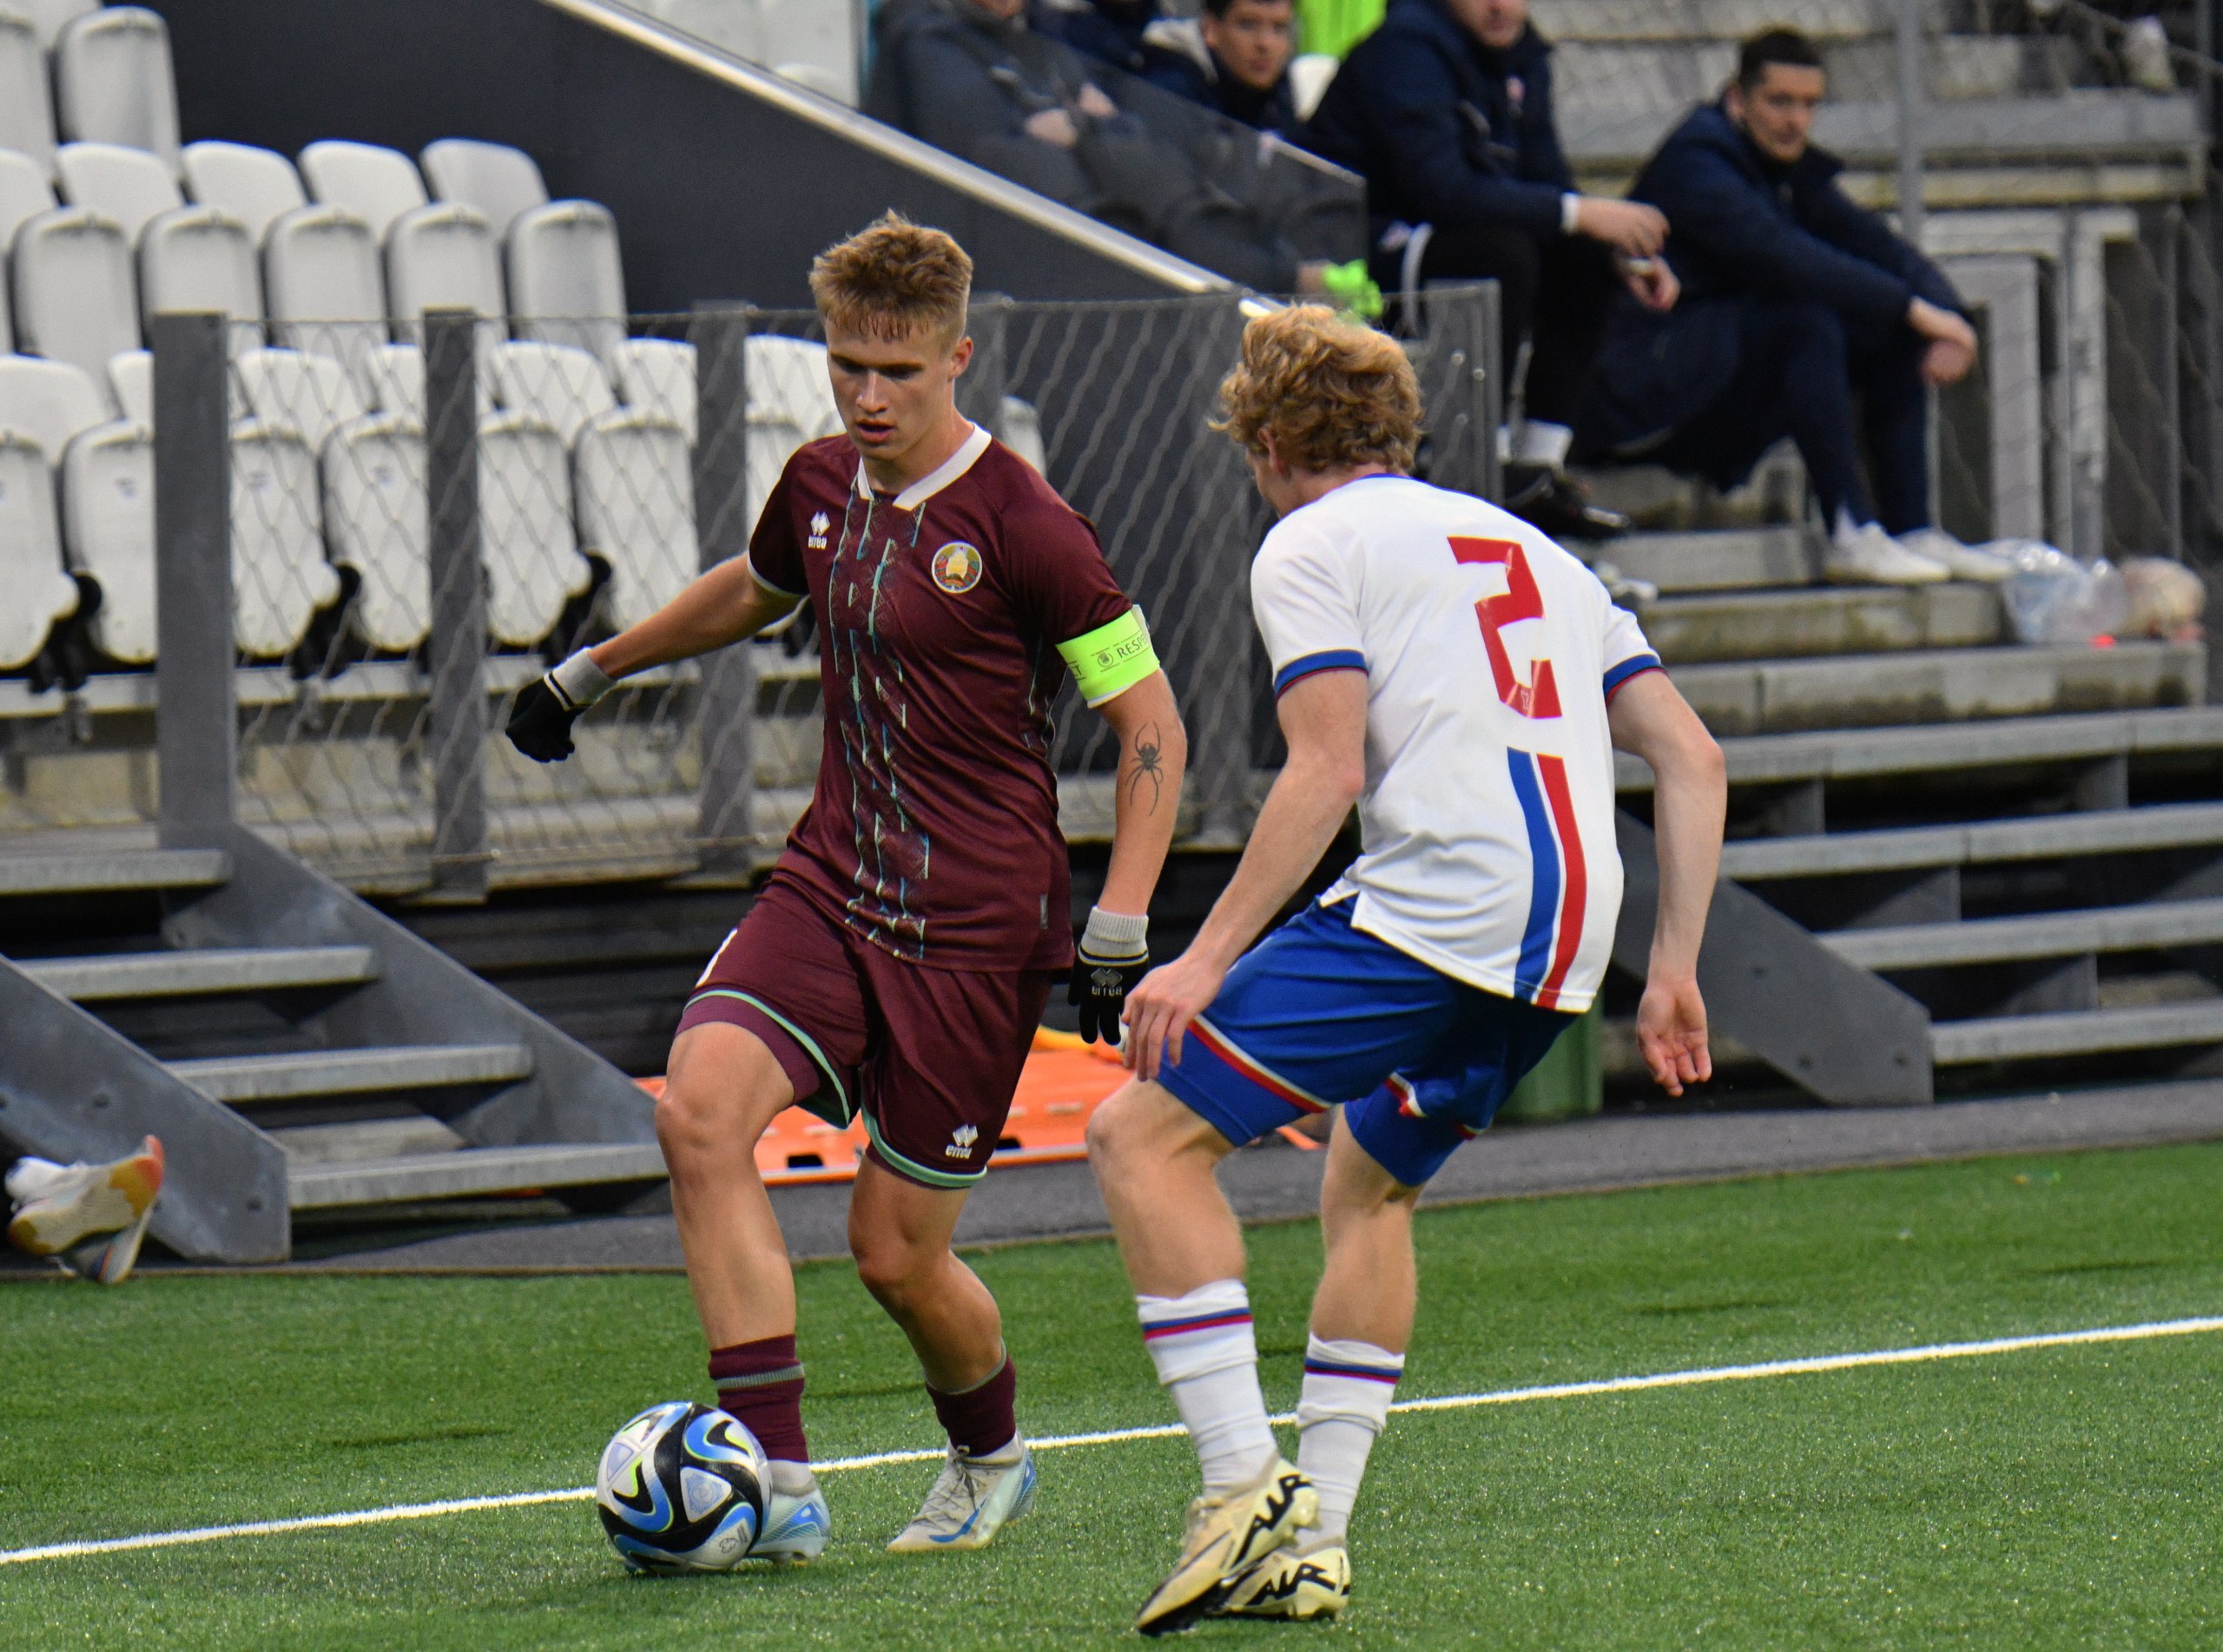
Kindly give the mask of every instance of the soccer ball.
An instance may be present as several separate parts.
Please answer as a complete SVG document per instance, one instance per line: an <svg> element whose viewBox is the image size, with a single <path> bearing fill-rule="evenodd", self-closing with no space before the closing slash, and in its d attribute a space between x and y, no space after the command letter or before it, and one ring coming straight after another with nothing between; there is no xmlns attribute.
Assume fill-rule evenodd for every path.
<svg viewBox="0 0 2223 1652"><path fill-rule="evenodd" d="M759 1532L764 1510L766 1461L759 1444L745 1425L729 1414L696 1403L672 1400L642 1412L617 1432L602 1455L595 1488L598 1512L610 1542L630 1569L656 1572L715 1571L732 1569L743 1558Z"/></svg>

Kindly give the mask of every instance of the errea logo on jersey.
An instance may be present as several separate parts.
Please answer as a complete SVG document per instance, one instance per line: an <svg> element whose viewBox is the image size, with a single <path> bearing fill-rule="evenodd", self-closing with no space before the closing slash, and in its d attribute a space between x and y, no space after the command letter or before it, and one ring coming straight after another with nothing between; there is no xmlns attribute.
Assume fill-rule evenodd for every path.
<svg viewBox="0 0 2223 1652"><path fill-rule="evenodd" d="M830 518L823 512L815 513L811 519L808 548L813 550L823 550L827 547L828 536L830 527Z"/></svg>
<svg viewBox="0 0 2223 1652"><path fill-rule="evenodd" d="M945 1149L945 1156L955 1159L967 1159L979 1135L977 1126L968 1122L960 1126L953 1134L951 1145Z"/></svg>

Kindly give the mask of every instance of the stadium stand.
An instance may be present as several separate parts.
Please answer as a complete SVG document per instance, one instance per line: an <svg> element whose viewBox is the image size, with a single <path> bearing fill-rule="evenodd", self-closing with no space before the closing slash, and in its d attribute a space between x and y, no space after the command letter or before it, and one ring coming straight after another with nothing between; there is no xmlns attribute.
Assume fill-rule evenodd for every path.
<svg viewBox="0 0 2223 1652"><path fill-rule="evenodd" d="M195 202L223 210L247 228L259 249L265 244L270 227L277 219L309 204L297 169L286 156L253 146L208 140L186 146L181 160L188 188Z"/></svg>
<svg viewBox="0 0 2223 1652"><path fill-rule="evenodd" d="M344 207L366 224L382 243L396 220L428 204L429 199L415 166L406 155L377 145L327 140L309 145L299 155L299 171L313 199L320 204Z"/></svg>
<svg viewBox="0 0 2223 1652"><path fill-rule="evenodd" d="M105 391L107 363L116 354L140 346L141 330L129 238L115 220L88 208L61 207L35 215L19 227L13 242L10 267L16 341L20 349L80 367Z"/></svg>
<svg viewBox="0 0 2223 1652"><path fill-rule="evenodd" d="M436 199L471 205L484 214L497 240L506 240L515 220L527 210L548 204L550 198L538 167L527 154L511 146L449 138L427 146L419 156L423 174Z"/></svg>
<svg viewBox="0 0 2223 1652"><path fill-rule="evenodd" d="M167 27L160 16L144 8L125 6L90 9L63 26L52 48L57 129L65 141L107 142L152 151L175 170L180 161L179 123Z"/></svg>
<svg viewBox="0 0 2223 1652"><path fill-rule="evenodd" d="M53 116L45 53L30 20L15 13L0 11L0 149L27 156L43 174L51 172L54 156Z"/></svg>

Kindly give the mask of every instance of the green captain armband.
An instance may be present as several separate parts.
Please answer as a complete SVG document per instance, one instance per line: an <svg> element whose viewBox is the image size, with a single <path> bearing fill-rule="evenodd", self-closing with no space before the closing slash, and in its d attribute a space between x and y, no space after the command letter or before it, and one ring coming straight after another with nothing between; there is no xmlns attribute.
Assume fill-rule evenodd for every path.
<svg viewBox="0 0 2223 1652"><path fill-rule="evenodd" d="M1072 671L1079 690L1090 708L1099 707L1160 669L1141 609L1132 607L1124 615L1086 634L1058 645L1059 651Z"/></svg>

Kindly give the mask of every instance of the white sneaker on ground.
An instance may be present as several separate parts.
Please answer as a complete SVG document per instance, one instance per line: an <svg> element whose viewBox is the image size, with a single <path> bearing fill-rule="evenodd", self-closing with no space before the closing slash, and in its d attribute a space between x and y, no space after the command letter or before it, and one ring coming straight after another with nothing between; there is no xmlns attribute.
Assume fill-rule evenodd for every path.
<svg viewBox="0 0 2223 1652"><path fill-rule="evenodd" d="M122 1283L134 1267L164 1178L164 1154L160 1140L149 1135L136 1153L108 1163L60 1165L36 1157L20 1161L7 1175L3 1187L16 1207L9 1227L10 1241L30 1255L58 1257L67 1271L109 1284Z"/></svg>
<svg viewBox="0 0 2223 1652"><path fill-rule="evenodd" d="M1022 1437L993 1457L975 1458L953 1447L919 1513L887 1546L891 1553L921 1553L953 1550L975 1550L986 1547L1003 1525L1023 1517L1031 1510L1037 1478L1032 1455Z"/></svg>
<svg viewBox="0 0 2223 1652"><path fill-rule="evenodd" d="M1967 545L1951 535L1933 526L1914 530L1896 536L1898 545L1945 568L1954 578L1985 582L1996 582L2005 580L2014 569L2007 557L1985 547Z"/></svg>
<svg viewBox="0 0 2223 1652"><path fill-rule="evenodd" d="M1942 582L1953 576L1946 566L1910 549L1887 534L1877 523L1856 525L1842 523L1832 534L1824 554L1823 574L1831 582L1910 586Z"/></svg>
<svg viewBox="0 0 2223 1652"><path fill-rule="evenodd" d="M1350 1575L1347 1547L1342 1539L1333 1539L1307 1549L1286 1548L1270 1553L1240 1574L1228 1588L1225 1599L1210 1616L1229 1617L1267 1617L1300 1620L1337 1617L1349 1603Z"/></svg>
<svg viewBox="0 0 2223 1652"><path fill-rule="evenodd" d="M830 1510L815 1476L806 1464L774 1460L768 1464L765 1507L762 1528L745 1557L768 1560L778 1563L802 1563L817 1558L823 1552L830 1536Z"/></svg>
<svg viewBox="0 0 2223 1652"><path fill-rule="evenodd" d="M1197 1498L1190 1505L1181 1559L1139 1612L1135 1628L1144 1636L1157 1636L1183 1629L1223 1606L1237 1580L1261 1559L1296 1541L1299 1530L1317 1524L1318 1496L1310 1478L1284 1459L1277 1458L1257 1482L1224 1496Z"/></svg>

